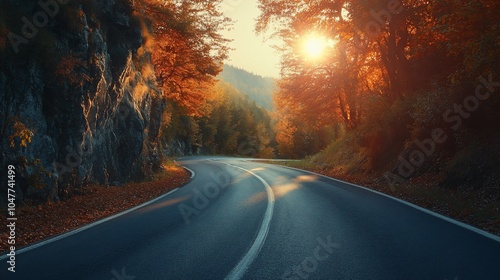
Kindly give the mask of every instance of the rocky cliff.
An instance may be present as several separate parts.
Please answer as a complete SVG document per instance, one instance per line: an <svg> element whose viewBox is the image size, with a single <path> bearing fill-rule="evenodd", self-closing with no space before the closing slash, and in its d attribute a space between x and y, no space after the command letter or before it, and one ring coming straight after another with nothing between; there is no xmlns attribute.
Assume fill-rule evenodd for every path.
<svg viewBox="0 0 500 280"><path fill-rule="evenodd" d="M60 199L71 189L87 183L119 184L128 181L147 177L160 162L157 140L165 102L156 84L149 54L144 42L141 22L134 13L133 1L121 0L68 1L63 0L27 1L1 1L0 26L2 40L0 46L0 98L2 174L10 164L16 167L17 198L30 197L45 199ZM6 175L2 176L2 188L6 188Z"/></svg>

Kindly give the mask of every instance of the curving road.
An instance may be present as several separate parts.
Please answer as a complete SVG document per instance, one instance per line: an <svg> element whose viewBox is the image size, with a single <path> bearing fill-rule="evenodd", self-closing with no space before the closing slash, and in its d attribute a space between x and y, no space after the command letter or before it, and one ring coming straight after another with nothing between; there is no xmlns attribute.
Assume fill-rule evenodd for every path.
<svg viewBox="0 0 500 280"><path fill-rule="evenodd" d="M16 273L7 272L6 254L1 257L0 279L104 279L108 280L157 279L429 279L500 279L500 238L412 205L364 188L303 171L241 159L218 157L189 157L179 161L194 174L192 180L185 186L148 204L123 214L19 251L16 260Z"/></svg>

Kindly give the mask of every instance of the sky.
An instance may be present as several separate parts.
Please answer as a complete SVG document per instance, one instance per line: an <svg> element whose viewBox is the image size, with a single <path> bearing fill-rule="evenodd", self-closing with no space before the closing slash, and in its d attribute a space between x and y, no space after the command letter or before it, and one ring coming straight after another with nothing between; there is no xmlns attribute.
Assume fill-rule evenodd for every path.
<svg viewBox="0 0 500 280"><path fill-rule="evenodd" d="M235 50L230 51L229 58L226 63L261 76L279 78L279 68L280 56L278 52L271 47L275 42L269 39L264 41L266 37L262 35L257 36L254 31L255 27L255 21L260 13L257 0L224 0L222 4L221 8L225 15L236 21L231 31L225 31L221 33L226 36L224 37L234 40L229 46Z"/></svg>

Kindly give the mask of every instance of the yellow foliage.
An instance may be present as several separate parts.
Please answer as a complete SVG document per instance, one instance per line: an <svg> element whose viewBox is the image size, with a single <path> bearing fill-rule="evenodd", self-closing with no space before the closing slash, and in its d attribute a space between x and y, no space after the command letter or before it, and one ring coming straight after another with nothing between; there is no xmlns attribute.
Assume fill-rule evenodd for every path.
<svg viewBox="0 0 500 280"><path fill-rule="evenodd" d="M14 118L12 127L13 129L13 134L8 137L9 139L9 144L10 148L15 148L15 139L18 138L20 142L19 146L23 148L27 147L28 143L31 143L33 135L33 132L29 129L27 128L25 124L24 124L16 118Z"/></svg>

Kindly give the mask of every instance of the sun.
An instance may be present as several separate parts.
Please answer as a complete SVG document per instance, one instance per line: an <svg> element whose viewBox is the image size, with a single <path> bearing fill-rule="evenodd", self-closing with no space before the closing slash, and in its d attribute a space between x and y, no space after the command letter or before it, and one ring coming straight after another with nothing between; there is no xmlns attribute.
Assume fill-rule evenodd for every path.
<svg viewBox="0 0 500 280"><path fill-rule="evenodd" d="M325 38L315 35L310 35L304 39L304 51L308 58L312 59L316 59L320 58L323 54L327 46L327 42Z"/></svg>

